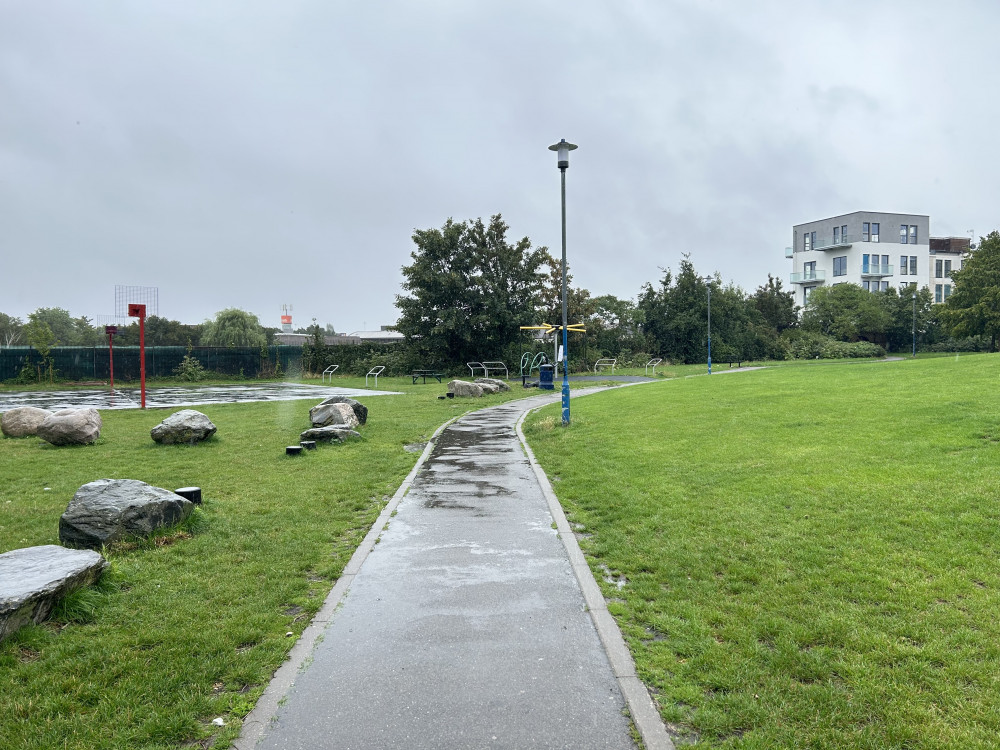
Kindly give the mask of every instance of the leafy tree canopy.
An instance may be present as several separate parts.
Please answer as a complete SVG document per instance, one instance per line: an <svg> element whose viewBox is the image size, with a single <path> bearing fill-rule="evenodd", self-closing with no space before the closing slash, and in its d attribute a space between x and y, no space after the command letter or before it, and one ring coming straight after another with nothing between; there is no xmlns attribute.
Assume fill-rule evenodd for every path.
<svg viewBox="0 0 1000 750"><path fill-rule="evenodd" d="M980 245L964 263L961 269L951 273L955 288L947 301L942 316L945 322L951 329L953 336L987 335L991 341L990 349L995 352L997 337L1000 332L1000 232L995 230L981 240Z"/></svg>
<svg viewBox="0 0 1000 750"><path fill-rule="evenodd" d="M235 347L253 347L258 348L266 344L267 337L256 315L237 308L228 308L217 313L214 320L205 322L202 329L201 340L201 345L206 346Z"/></svg>
<svg viewBox="0 0 1000 750"><path fill-rule="evenodd" d="M412 238L417 248L410 253L414 263L402 268L404 294L396 296L396 305L401 314L395 329L405 335L410 346L427 367L503 358L507 349L518 342L520 325L532 324L544 280L543 268L550 258L545 247L533 248L527 236L513 244L506 239L508 226L498 213L486 224L480 219L463 223L448 219L441 229L416 230Z"/></svg>

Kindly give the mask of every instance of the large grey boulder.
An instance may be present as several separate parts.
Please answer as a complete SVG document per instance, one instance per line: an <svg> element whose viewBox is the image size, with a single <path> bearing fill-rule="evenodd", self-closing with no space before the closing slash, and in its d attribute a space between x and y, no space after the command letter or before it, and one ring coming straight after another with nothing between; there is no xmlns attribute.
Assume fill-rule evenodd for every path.
<svg viewBox="0 0 1000 750"><path fill-rule="evenodd" d="M357 427L360 423L352 407L347 403L326 403L318 405L310 409L310 420L313 427L338 426L349 428Z"/></svg>
<svg viewBox="0 0 1000 750"><path fill-rule="evenodd" d="M355 400L346 396L339 395L335 395L327 398L319 404L321 405L339 403L348 404L352 409L360 425L365 425L367 420L368 412L367 407Z"/></svg>
<svg viewBox="0 0 1000 750"><path fill-rule="evenodd" d="M84 485L78 489L59 521L59 536L62 544L73 547L99 548L103 545L131 537L148 537L158 528L171 526L181 522L190 516L194 506L189 500L171 491L149 485L141 481L129 479L101 479Z"/></svg>
<svg viewBox="0 0 1000 750"><path fill-rule="evenodd" d="M501 392L505 392L510 391L510 385L505 381L500 379L480 377L481 378L476 378L474 382L482 385L489 384L495 386Z"/></svg>
<svg viewBox="0 0 1000 750"><path fill-rule="evenodd" d="M12 409L0 415L0 430L6 437L26 437L36 435L38 428L42 423L52 412L36 407L26 406Z"/></svg>
<svg viewBox="0 0 1000 750"><path fill-rule="evenodd" d="M448 390L453 393L457 397L482 397L484 393L483 387L479 384L455 379L448 383Z"/></svg>
<svg viewBox="0 0 1000 750"><path fill-rule="evenodd" d="M484 394L496 394L500 392L500 387L496 384L484 382L477 382L476 384L480 386L483 390Z"/></svg>
<svg viewBox="0 0 1000 750"><path fill-rule="evenodd" d="M96 581L109 564L99 553L88 550L71 550L55 545L45 545L14 550L0 555L0 642L28 623L38 624L48 617L54 605L62 598L73 591Z"/></svg>
<svg viewBox="0 0 1000 750"><path fill-rule="evenodd" d="M99 438L102 425L102 420L97 410L93 408L83 409L63 409L50 414L37 428L37 436L54 445L92 444Z"/></svg>
<svg viewBox="0 0 1000 750"><path fill-rule="evenodd" d="M362 436L357 431L343 426L332 425L323 427L313 428L303 431L300 435L300 440L333 441L342 442L348 438L359 438Z"/></svg>
<svg viewBox="0 0 1000 750"><path fill-rule="evenodd" d="M161 444L196 443L212 437L217 431L216 427L207 416L200 412L190 409L185 409L172 414L151 430L151 436L154 441Z"/></svg>

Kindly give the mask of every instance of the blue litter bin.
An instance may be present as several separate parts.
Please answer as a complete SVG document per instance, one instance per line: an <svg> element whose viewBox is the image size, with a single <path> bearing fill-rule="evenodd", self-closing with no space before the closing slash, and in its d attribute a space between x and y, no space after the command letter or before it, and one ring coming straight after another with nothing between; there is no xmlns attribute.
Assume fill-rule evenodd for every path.
<svg viewBox="0 0 1000 750"><path fill-rule="evenodd" d="M554 390L554 365L550 364L541 364L539 370L539 389Z"/></svg>

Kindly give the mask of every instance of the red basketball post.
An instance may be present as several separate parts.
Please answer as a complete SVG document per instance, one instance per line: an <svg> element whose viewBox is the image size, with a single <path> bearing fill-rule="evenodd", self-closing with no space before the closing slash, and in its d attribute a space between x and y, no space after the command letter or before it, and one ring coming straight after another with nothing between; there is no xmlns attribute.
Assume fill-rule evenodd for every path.
<svg viewBox="0 0 1000 750"><path fill-rule="evenodd" d="M110 382L110 387L112 396L114 392L113 360L113 337L117 332L117 327L112 325L105 326L105 331L108 337L109 345L109 360Z"/></svg>
<svg viewBox="0 0 1000 750"><path fill-rule="evenodd" d="M141 391L141 408L145 409L146 401L145 378L144 324L146 313L146 305L130 303L128 306L128 316L139 318L140 342L140 369Z"/></svg>

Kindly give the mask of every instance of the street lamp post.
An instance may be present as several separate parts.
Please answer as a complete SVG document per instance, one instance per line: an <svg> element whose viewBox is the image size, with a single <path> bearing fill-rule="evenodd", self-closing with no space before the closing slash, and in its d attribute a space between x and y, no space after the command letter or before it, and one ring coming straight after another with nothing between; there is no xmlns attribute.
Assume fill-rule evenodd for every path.
<svg viewBox="0 0 1000 750"><path fill-rule="evenodd" d="M566 170L569 165L569 152L579 147L563 139L559 142L550 146L549 150L557 152L557 165L561 174L561 203L562 249L561 268L562 282L562 336L563 340L562 353L563 382L562 387L562 426L568 426L570 422L570 401L567 366L568 361L567 276L566 251Z"/></svg>
<svg viewBox="0 0 1000 750"><path fill-rule="evenodd" d="M708 359L707 357L708 374L711 375L712 371L711 348L711 277L705 277L707 292L707 333Z"/></svg>
<svg viewBox="0 0 1000 750"><path fill-rule="evenodd" d="M916 305L917 295L915 290L912 295L913 313L913 327L912 350L912 357L915 358L916 354Z"/></svg>

